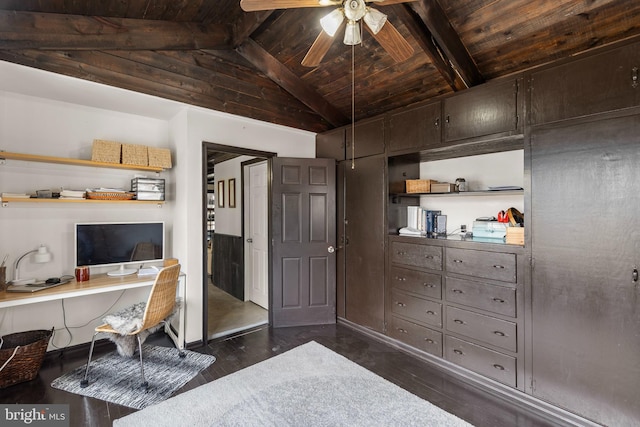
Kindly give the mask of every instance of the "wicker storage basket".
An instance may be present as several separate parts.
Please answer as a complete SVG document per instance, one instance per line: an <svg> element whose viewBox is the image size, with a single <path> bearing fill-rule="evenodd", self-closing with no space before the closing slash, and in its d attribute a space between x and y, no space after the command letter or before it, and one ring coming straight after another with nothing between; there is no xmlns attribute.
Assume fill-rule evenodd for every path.
<svg viewBox="0 0 640 427"><path fill-rule="evenodd" d="M91 192L89 191L86 193L87 199L102 200L131 200L136 194L129 192Z"/></svg>
<svg viewBox="0 0 640 427"><path fill-rule="evenodd" d="M92 152L92 161L107 163L114 163L119 164L121 161L121 150L122 144L118 142L94 139L93 143Z"/></svg>
<svg viewBox="0 0 640 427"><path fill-rule="evenodd" d="M148 147L143 145L129 144L122 144L122 164L140 166L148 166Z"/></svg>
<svg viewBox="0 0 640 427"><path fill-rule="evenodd" d="M427 193L431 192L431 184L436 181L425 179L421 179L417 180L405 180L406 189L406 193Z"/></svg>
<svg viewBox="0 0 640 427"><path fill-rule="evenodd" d="M10 334L2 337L3 342L0 351L0 367L4 366L0 373L0 388L4 388L19 383L32 380L36 377L43 361L53 329L51 330L34 330Z"/></svg>
<svg viewBox="0 0 640 427"><path fill-rule="evenodd" d="M148 165L155 167L161 167L167 169L172 168L171 154L170 150L165 148L148 147Z"/></svg>

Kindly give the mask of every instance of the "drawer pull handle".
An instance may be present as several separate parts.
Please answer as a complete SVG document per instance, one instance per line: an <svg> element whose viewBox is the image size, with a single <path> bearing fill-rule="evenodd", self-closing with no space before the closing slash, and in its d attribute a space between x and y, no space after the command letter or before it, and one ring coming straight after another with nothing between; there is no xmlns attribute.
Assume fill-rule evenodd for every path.
<svg viewBox="0 0 640 427"><path fill-rule="evenodd" d="M430 284L425 282L424 284L423 282L423 286L427 287L428 288L435 288L435 285L434 284Z"/></svg>
<svg viewBox="0 0 640 427"><path fill-rule="evenodd" d="M465 293L461 290L457 289L453 289L452 292L458 294L462 294Z"/></svg>
<svg viewBox="0 0 640 427"><path fill-rule="evenodd" d="M502 298L495 297L494 299L493 297L493 301L499 303L505 303L505 300L501 299Z"/></svg>
<svg viewBox="0 0 640 427"><path fill-rule="evenodd" d="M430 344L434 344L435 343L434 340L433 340L429 338L425 338L425 341Z"/></svg>
<svg viewBox="0 0 640 427"><path fill-rule="evenodd" d="M396 302L396 305L400 307L406 307L406 304L401 302Z"/></svg>
<svg viewBox="0 0 640 427"><path fill-rule="evenodd" d="M434 259L434 256L432 255L425 255L425 258L428 259Z"/></svg>
<svg viewBox="0 0 640 427"><path fill-rule="evenodd" d="M493 367L498 370L504 371L505 369L502 365L496 364L494 364Z"/></svg>
<svg viewBox="0 0 640 427"><path fill-rule="evenodd" d="M454 319L453 322L457 324L461 324L461 325L465 323L465 322L459 319Z"/></svg>
<svg viewBox="0 0 640 427"><path fill-rule="evenodd" d="M454 348L453 352L458 355L464 355L464 354L461 350L455 349Z"/></svg>
<svg viewBox="0 0 640 427"><path fill-rule="evenodd" d="M453 262L456 263L463 263L463 261L458 259L454 259Z"/></svg>
<svg viewBox="0 0 640 427"><path fill-rule="evenodd" d="M504 332L498 331L494 331L493 333L498 336L503 337L507 336L506 335Z"/></svg>
<svg viewBox="0 0 640 427"><path fill-rule="evenodd" d="M402 255L406 255L406 252L402 251L397 251L397 255L404 256Z"/></svg>
<svg viewBox="0 0 640 427"><path fill-rule="evenodd" d="M398 281L406 281L406 278L402 277L395 276L397 277L394 278Z"/></svg>
<svg viewBox="0 0 640 427"><path fill-rule="evenodd" d="M505 267L501 265L493 265L494 268L499 269L505 269Z"/></svg>
<svg viewBox="0 0 640 427"><path fill-rule="evenodd" d="M407 330L406 330L402 328L398 328L398 332L405 334L408 333Z"/></svg>
<svg viewBox="0 0 640 427"><path fill-rule="evenodd" d="M436 313L435 312L431 310L427 310L426 313L426 314L431 315L436 315Z"/></svg>

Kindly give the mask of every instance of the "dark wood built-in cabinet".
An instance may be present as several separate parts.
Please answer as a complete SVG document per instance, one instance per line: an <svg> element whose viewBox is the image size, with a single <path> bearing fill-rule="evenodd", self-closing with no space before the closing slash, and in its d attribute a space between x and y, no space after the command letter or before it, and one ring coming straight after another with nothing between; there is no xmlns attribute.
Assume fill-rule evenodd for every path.
<svg viewBox="0 0 640 427"><path fill-rule="evenodd" d="M356 170L343 165L345 257L342 269L345 301L340 318L374 332L374 336L441 366L483 388L531 406L561 424L639 425L640 356L640 237L635 227L640 198L640 42L628 41L507 78L402 109L356 125ZM405 193L404 180L419 178L422 162L513 150L524 149L525 246L494 244L456 238L427 238L398 236L398 230L406 224L406 207L420 204L420 196ZM334 147L350 139L348 126L317 139ZM352 158L345 143L345 159Z"/></svg>
<svg viewBox="0 0 640 427"><path fill-rule="evenodd" d="M443 103L444 127L444 141L449 142L472 138L492 136L497 137L503 137L521 134L523 127L521 118L524 93L519 89L522 85L522 78L489 83L464 91L459 94L444 99Z"/></svg>
<svg viewBox="0 0 640 427"><path fill-rule="evenodd" d="M388 307L389 319L388 335L393 338L509 386L524 390L524 335L521 331L524 318L522 248L505 245L486 245L435 239L389 236L389 272L387 280L390 295Z"/></svg>
<svg viewBox="0 0 640 427"><path fill-rule="evenodd" d="M389 153L403 152L408 150L417 151L429 148L434 148L443 146L441 135L442 127L442 112L441 101L426 104L397 111L389 114L388 138L389 144Z"/></svg>

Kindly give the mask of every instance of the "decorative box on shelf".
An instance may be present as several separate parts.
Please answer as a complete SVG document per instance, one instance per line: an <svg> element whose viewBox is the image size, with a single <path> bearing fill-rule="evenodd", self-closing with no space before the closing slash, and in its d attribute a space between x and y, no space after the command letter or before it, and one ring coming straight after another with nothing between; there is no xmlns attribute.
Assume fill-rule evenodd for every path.
<svg viewBox="0 0 640 427"><path fill-rule="evenodd" d="M506 232L506 243L509 244L524 245L524 227L507 227Z"/></svg>
<svg viewBox="0 0 640 427"><path fill-rule="evenodd" d="M431 188L432 184L437 181L426 179L418 179L416 180L405 180L406 193L428 193L432 191Z"/></svg>
<svg viewBox="0 0 640 427"><path fill-rule="evenodd" d="M450 183L434 182L431 185L431 192L434 193L444 193L455 192L455 184Z"/></svg>
<svg viewBox="0 0 640 427"><path fill-rule="evenodd" d="M165 201L165 179L139 178L133 178L131 181L131 190L135 195L137 200Z"/></svg>

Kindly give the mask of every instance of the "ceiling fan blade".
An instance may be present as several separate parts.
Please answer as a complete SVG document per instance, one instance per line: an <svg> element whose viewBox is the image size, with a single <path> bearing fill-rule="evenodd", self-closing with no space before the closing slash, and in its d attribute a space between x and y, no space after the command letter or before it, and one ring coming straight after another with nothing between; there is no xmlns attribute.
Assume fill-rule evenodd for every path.
<svg viewBox="0 0 640 427"><path fill-rule="evenodd" d="M319 65L331 46L334 40L334 37L330 36L323 30L322 30L303 59L301 63L303 66L310 67L315 67ZM345 26L344 21L338 29L338 33Z"/></svg>
<svg viewBox="0 0 640 427"><path fill-rule="evenodd" d="M368 4L369 3L376 3L377 6L383 6L395 4L417 1L418 0L366 0Z"/></svg>
<svg viewBox="0 0 640 427"><path fill-rule="evenodd" d="M325 7L334 4L341 4L341 1L331 1L327 4L326 0L321 1L317 0L241 0L240 3L241 8L246 12L280 9L298 8L317 7Z"/></svg>
<svg viewBox="0 0 640 427"><path fill-rule="evenodd" d="M412 47L407 41L390 22L387 21L377 34L373 34L369 27L365 25L367 29L384 49L385 49L396 62L401 62L408 59L413 55L414 51Z"/></svg>

